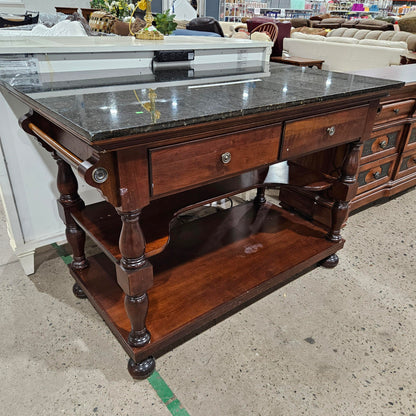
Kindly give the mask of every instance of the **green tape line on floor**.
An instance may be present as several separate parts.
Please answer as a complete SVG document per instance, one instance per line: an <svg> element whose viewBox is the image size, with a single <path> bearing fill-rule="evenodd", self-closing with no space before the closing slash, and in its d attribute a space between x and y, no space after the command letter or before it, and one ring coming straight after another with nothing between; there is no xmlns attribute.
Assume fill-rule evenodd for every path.
<svg viewBox="0 0 416 416"><path fill-rule="evenodd" d="M176 397L172 391L162 378L156 370L148 379L149 382L168 409L172 415L177 416L189 416L189 413L182 406L180 402Z"/></svg>
<svg viewBox="0 0 416 416"><path fill-rule="evenodd" d="M52 246L56 251L58 254L67 265L71 263L72 263L72 256L67 254L64 248L55 243L53 243Z"/></svg>
<svg viewBox="0 0 416 416"><path fill-rule="evenodd" d="M182 406L180 402L166 383L162 378L157 371L154 371L152 375L147 379L160 398L166 406L170 413L174 416L190 416L188 412ZM65 249L57 244L53 242L52 246L58 254L66 264L70 264L72 261L72 256L68 255Z"/></svg>

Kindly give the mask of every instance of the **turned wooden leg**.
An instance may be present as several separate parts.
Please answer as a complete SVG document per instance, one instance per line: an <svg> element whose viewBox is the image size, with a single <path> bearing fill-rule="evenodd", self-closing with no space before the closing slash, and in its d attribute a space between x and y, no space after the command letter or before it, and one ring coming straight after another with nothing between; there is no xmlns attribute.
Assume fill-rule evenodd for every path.
<svg viewBox="0 0 416 416"><path fill-rule="evenodd" d="M133 346L138 347L145 345L150 341L150 334L147 330L145 324L148 308L148 299L146 293L140 296L133 296L125 295L125 308L128 316L131 323L131 331L128 337L128 343Z"/></svg>
<svg viewBox="0 0 416 416"><path fill-rule="evenodd" d="M327 237L330 241L337 242L341 240L341 228L348 218L349 208L349 203L356 194L358 184L357 186L356 176L358 171L359 165L361 142L350 143L348 150L343 166L340 179L333 186L332 191L334 202L332 210L332 223Z"/></svg>
<svg viewBox="0 0 416 416"><path fill-rule="evenodd" d="M132 359L129 360L128 365L128 370L131 376L135 379L142 380L150 376L153 372L155 368L155 361L153 357L148 357L148 358L138 363L137 363Z"/></svg>
<svg viewBox="0 0 416 416"><path fill-rule="evenodd" d="M74 220L71 215L72 210L78 210L83 209L85 205L84 203L78 194L78 184L75 176L70 166L64 161L56 155L53 155L58 165L57 186L60 193L60 197L58 201L58 206L59 214L66 226L66 235L68 242L71 246L73 253L73 261L71 264L72 269L79 270L88 267L88 260L86 259L84 250L85 244L85 233Z"/></svg>
<svg viewBox="0 0 416 416"><path fill-rule="evenodd" d="M337 242L342 239L341 234L341 229L348 216L349 207L349 203L345 201L336 201L333 206L332 211L332 221L330 230L328 234L328 238L330 241Z"/></svg>
<svg viewBox="0 0 416 416"><path fill-rule="evenodd" d="M265 188L263 187L258 187L257 190L256 196L254 200L254 203L257 205L261 205L265 203L266 203L265 192Z"/></svg>
<svg viewBox="0 0 416 416"><path fill-rule="evenodd" d="M148 300L146 291L153 285L153 270L151 265L145 258L145 241L139 223L140 210L130 212L123 212L119 211L122 221L122 228L119 242L119 246L122 257L120 264L117 268L117 280L125 295L125 309L131 324L131 329L127 340L129 344L134 347L140 347L146 345L150 340L150 334L146 327L145 323L148 309Z"/></svg>

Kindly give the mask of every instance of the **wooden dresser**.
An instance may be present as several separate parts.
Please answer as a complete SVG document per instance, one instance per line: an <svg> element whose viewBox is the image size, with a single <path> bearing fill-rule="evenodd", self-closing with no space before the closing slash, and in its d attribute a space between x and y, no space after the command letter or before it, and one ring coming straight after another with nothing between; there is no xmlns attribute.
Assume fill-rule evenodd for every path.
<svg viewBox="0 0 416 416"><path fill-rule="evenodd" d="M416 185L416 64L375 70L363 71L362 74L373 75L380 78L401 80L407 84L399 90L392 91L389 96L382 99L378 109L371 137L364 143L361 153L357 195L351 203L351 209L353 210L384 197L389 197Z"/></svg>

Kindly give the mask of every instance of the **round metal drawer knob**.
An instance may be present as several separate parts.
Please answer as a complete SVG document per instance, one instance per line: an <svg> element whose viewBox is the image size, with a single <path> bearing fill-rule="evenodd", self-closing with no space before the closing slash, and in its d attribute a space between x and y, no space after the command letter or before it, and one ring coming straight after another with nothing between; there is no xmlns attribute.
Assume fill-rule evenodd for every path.
<svg viewBox="0 0 416 416"><path fill-rule="evenodd" d="M102 167L100 167L93 170L92 175L93 180L97 183L104 183L108 178L108 173L106 169Z"/></svg>
<svg viewBox="0 0 416 416"><path fill-rule="evenodd" d="M231 154L230 152L226 152L221 155L221 160L223 164L227 164L230 163L231 159Z"/></svg>
<svg viewBox="0 0 416 416"><path fill-rule="evenodd" d="M327 128L327 133L330 135L328 136L333 136L335 133L335 126L332 126Z"/></svg>
<svg viewBox="0 0 416 416"><path fill-rule="evenodd" d="M387 146L387 141L383 140L383 141L379 143L379 145L381 149L385 149Z"/></svg>
<svg viewBox="0 0 416 416"><path fill-rule="evenodd" d="M401 109L396 108L394 110L393 108L393 112L396 114L399 114L400 110Z"/></svg>
<svg viewBox="0 0 416 416"><path fill-rule="evenodd" d="M377 172L373 173L374 180L375 179L379 179L381 177L381 173L380 172Z"/></svg>

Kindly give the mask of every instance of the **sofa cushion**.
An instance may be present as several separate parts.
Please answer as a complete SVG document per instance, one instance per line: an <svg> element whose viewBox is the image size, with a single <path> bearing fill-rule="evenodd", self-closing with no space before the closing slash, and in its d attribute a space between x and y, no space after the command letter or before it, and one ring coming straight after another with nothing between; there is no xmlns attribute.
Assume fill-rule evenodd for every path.
<svg viewBox="0 0 416 416"><path fill-rule="evenodd" d="M403 41L407 42L408 48L411 51L416 51L416 34L412 34L407 32L395 32L393 37L392 37L391 41Z"/></svg>
<svg viewBox="0 0 416 416"><path fill-rule="evenodd" d="M403 18L399 19L397 23L398 23L400 30L401 31L406 31L412 33L416 33L416 16L414 17L409 16L405 15Z"/></svg>
<svg viewBox="0 0 416 416"><path fill-rule="evenodd" d="M352 20L348 20L343 23L342 23L341 27L348 28L354 28L359 21L358 19L350 19Z"/></svg>
<svg viewBox="0 0 416 416"><path fill-rule="evenodd" d="M294 18L289 20L292 25L292 27L297 28L297 27L308 26L309 24L308 20L303 18Z"/></svg>
<svg viewBox="0 0 416 416"><path fill-rule="evenodd" d="M358 32L358 29L352 28L347 28L347 30L343 33L343 37L346 37L353 38L356 33Z"/></svg>
<svg viewBox="0 0 416 416"><path fill-rule="evenodd" d="M366 38L366 37L370 32L370 30L362 29L359 30L358 29L354 36L354 38L355 38L359 40Z"/></svg>
<svg viewBox="0 0 416 416"><path fill-rule="evenodd" d="M322 20L321 23L339 23L341 24L345 22L345 19L343 18L338 18L330 17L332 18L327 18Z"/></svg>
<svg viewBox="0 0 416 416"><path fill-rule="evenodd" d="M338 37L332 36L334 37L326 38L327 43L328 42L346 43L351 44L358 44L360 41L357 39L350 37Z"/></svg>
<svg viewBox="0 0 416 416"><path fill-rule="evenodd" d="M397 42L384 40L364 39L359 41L360 46L361 45L365 45L374 46L385 47L401 49L407 49L407 43L403 41Z"/></svg>
<svg viewBox="0 0 416 416"><path fill-rule="evenodd" d="M382 30L384 31L389 30L394 30L394 26L390 23L384 21L367 19L361 19L359 23L357 23L355 27L359 29Z"/></svg>
<svg viewBox="0 0 416 416"><path fill-rule="evenodd" d="M291 33L300 32L306 34L318 35L322 36L326 36L327 34L326 30L321 28L315 28L305 26L301 27L292 29Z"/></svg>
<svg viewBox="0 0 416 416"><path fill-rule="evenodd" d="M344 32L348 29L344 28L338 28L331 31L327 34L327 37L338 36L343 36Z"/></svg>
<svg viewBox="0 0 416 416"><path fill-rule="evenodd" d="M315 35L311 34L307 34L299 32L292 32L291 37L292 38L298 39L302 39L316 41L321 41L325 40L325 36Z"/></svg>
<svg viewBox="0 0 416 416"><path fill-rule="evenodd" d="M365 39L378 39L382 32L383 31L377 30L370 30L368 34L366 35Z"/></svg>
<svg viewBox="0 0 416 416"><path fill-rule="evenodd" d="M396 32L394 31L386 31L381 33L378 39L381 40L392 40L392 39Z"/></svg>

